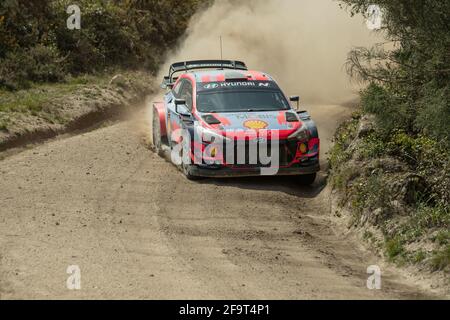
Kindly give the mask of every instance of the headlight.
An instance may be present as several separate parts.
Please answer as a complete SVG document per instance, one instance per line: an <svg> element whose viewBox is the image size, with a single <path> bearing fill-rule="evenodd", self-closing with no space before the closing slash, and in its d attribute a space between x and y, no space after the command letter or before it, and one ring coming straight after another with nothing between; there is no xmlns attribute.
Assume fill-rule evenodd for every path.
<svg viewBox="0 0 450 320"><path fill-rule="evenodd" d="M302 122L302 124L300 128L288 137L288 139L305 140L307 140L309 137L309 131L306 125Z"/></svg>
<svg viewBox="0 0 450 320"><path fill-rule="evenodd" d="M207 129L201 126L196 126L196 132L199 138L201 139L202 143L221 143L221 142L230 140L230 139L217 132L213 130Z"/></svg>

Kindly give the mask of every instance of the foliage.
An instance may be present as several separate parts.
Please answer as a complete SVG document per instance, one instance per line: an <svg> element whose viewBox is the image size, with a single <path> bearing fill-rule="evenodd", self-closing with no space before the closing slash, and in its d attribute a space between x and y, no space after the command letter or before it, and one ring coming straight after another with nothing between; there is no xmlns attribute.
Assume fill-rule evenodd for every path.
<svg viewBox="0 0 450 320"><path fill-rule="evenodd" d="M330 152L329 162L332 168L337 168L344 163L350 159L351 153L346 151L353 140L355 138L358 124L358 121L360 118L359 114L354 113L351 120L346 121L339 125L334 137L334 143L333 147Z"/></svg>
<svg viewBox="0 0 450 320"><path fill-rule="evenodd" d="M380 44L370 48L356 48L349 54L347 66L349 74L370 84L362 94L363 109L376 115L381 129L387 134L395 128L404 130L408 134L424 133L445 144L450 147L450 98L449 94L450 70L450 2L437 0L401 0L397 1L379 0L341 0L352 14L365 13L370 5L377 5L382 9L384 26L381 31L389 41L384 44Z"/></svg>
<svg viewBox="0 0 450 320"><path fill-rule="evenodd" d="M17 134L21 132L32 131L38 128L45 128L52 124L67 125L83 115L101 108L105 113L110 107L115 107L119 99L125 103L129 99L138 97L147 92L152 78L147 72L131 71L122 71L121 76L121 82L111 83L111 75L83 75L75 77L67 77L66 82L56 83L31 83L31 88L16 91L0 90L0 133L6 132L12 134ZM124 95L123 90L125 85L128 92Z"/></svg>
<svg viewBox="0 0 450 320"><path fill-rule="evenodd" d="M107 0L36 0L32 1L20 0L5 0L0 3L0 86L12 90L29 87L30 82L61 82L65 75L77 75L85 73L95 73L111 67L130 68L134 69L141 68L154 72L161 61L166 50L174 46L187 27L190 17L203 5L209 4L210 0L129 0L125 1ZM75 3L81 8L81 30L68 30L66 23L69 16L66 12L68 6Z"/></svg>
<svg viewBox="0 0 450 320"><path fill-rule="evenodd" d="M450 196L449 151L439 142L423 134L412 135L401 129L394 129L386 136L384 130L377 127L372 131L364 135L360 134L360 118L355 117L340 125L335 135L335 143L330 154L331 173L330 178L332 185L340 191L341 204L347 203L352 212L351 223L362 227L375 226L380 232L384 241L380 238L381 248L388 259L399 264L410 263L427 266L432 270L450 270L448 246L450 241ZM412 177L421 183L419 188L409 184L408 177ZM365 228L365 238L373 245L377 243ZM404 197L411 192L411 196L408 201Z"/></svg>
<svg viewBox="0 0 450 320"><path fill-rule="evenodd" d="M29 82L56 82L64 80L66 68L60 57L57 49L53 47L48 47L41 45L36 45L25 50L16 52L8 52L0 65L0 84L6 88L11 89L25 88L29 87Z"/></svg>
<svg viewBox="0 0 450 320"><path fill-rule="evenodd" d="M435 252L434 254L431 261L432 266L434 271L441 270L445 270L450 271L450 244L443 248L445 249Z"/></svg>

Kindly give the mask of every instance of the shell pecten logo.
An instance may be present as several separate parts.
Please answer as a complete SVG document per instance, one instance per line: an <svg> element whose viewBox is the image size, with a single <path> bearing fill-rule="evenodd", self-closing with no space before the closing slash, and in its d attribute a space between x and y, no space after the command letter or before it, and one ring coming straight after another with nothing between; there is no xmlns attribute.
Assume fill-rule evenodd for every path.
<svg viewBox="0 0 450 320"><path fill-rule="evenodd" d="M255 130L264 129L268 127L268 123L264 121L260 120L248 120L243 123L243 124L246 128Z"/></svg>

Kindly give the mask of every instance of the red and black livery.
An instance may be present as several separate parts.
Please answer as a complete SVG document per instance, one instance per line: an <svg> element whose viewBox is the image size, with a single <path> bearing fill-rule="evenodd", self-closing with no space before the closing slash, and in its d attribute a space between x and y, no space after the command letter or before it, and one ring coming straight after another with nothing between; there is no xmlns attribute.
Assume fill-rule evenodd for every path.
<svg viewBox="0 0 450 320"><path fill-rule="evenodd" d="M264 168L276 165L275 175L299 175L302 183L309 184L313 182L319 169L319 148L320 142L316 125L306 111L296 111L289 102L299 102L299 96L293 96L288 99L271 76L263 72L248 70L246 64L240 61L220 60L200 60L175 63L170 66L169 73L164 79L162 86L167 89L164 100L153 104L153 140L155 149L161 154L165 151L183 150L184 157L191 161L183 161L180 165L185 175L191 179L199 177L225 177L261 175ZM261 163L257 154L251 154L261 152L259 145L255 150L251 146L254 141L266 143L265 151L270 155L276 154L278 158L270 163ZM206 133L214 139L200 140L194 138L198 132ZM212 141L222 141L222 148L211 148ZM175 148L181 144L189 141L188 148ZM178 129L182 129L189 136L177 134ZM243 148L231 151L232 146L237 145ZM197 153L204 155L200 162L196 157Z"/></svg>

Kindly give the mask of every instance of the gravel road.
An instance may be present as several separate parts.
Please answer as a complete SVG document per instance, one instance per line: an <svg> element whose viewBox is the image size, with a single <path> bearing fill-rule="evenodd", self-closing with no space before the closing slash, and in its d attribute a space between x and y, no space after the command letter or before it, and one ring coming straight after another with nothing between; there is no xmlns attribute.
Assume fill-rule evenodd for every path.
<svg viewBox="0 0 450 320"><path fill-rule="evenodd" d="M128 120L69 137L63 137L6 156L0 163L0 298L63 299L94 298L135 299L266 299L421 298L423 294L395 271L383 269L382 290L369 290L366 286L366 266L379 263L378 258L365 251L352 238L344 237L330 219L329 197L323 172L313 187L299 187L293 179L269 177L191 182L185 179L175 167L153 153L145 141L145 112ZM313 114L321 115L319 125L325 150L337 122L350 112L343 106L315 106L310 109ZM78 265L81 271L81 290L68 290L66 285L68 265Z"/></svg>

